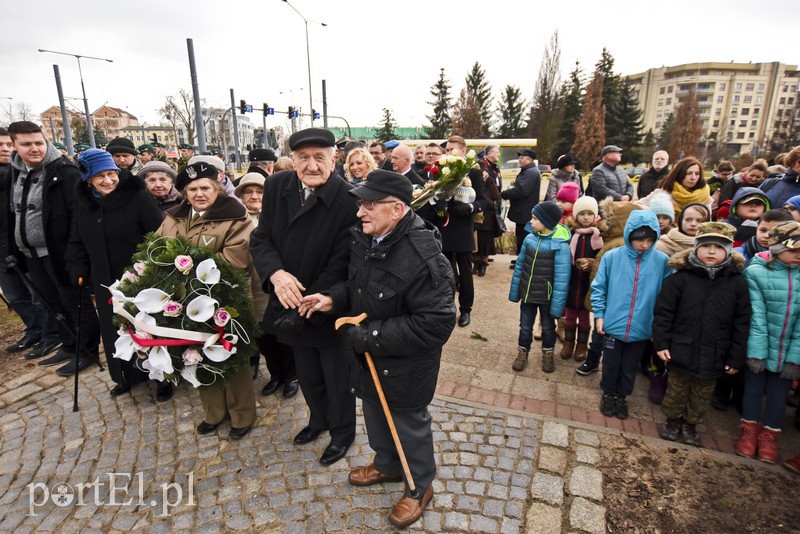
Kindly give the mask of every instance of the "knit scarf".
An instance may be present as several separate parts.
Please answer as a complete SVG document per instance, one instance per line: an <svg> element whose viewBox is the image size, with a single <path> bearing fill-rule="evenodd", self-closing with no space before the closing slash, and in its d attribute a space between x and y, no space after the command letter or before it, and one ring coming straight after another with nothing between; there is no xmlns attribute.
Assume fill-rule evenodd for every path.
<svg viewBox="0 0 800 534"><path fill-rule="evenodd" d="M723 262L717 265L711 266L706 264L699 260L693 251L688 257L688 263L693 266L706 272L710 279L714 279L718 272L725 268L732 261L732 256L730 253Z"/></svg>
<svg viewBox="0 0 800 534"><path fill-rule="evenodd" d="M660 250L670 256L687 249L692 249L694 244L694 237L682 233L676 228L672 228L666 235L662 235L656 245L656 249Z"/></svg>
<svg viewBox="0 0 800 534"><path fill-rule="evenodd" d="M602 248L604 244L603 239L598 228L596 227L586 227L584 228L575 228L573 237L570 242L570 246L572 261L574 265L577 242L579 238L579 234L592 234L590 241L590 245L594 251Z"/></svg>
<svg viewBox="0 0 800 534"><path fill-rule="evenodd" d="M675 181L671 195L676 205L676 217L683 207L690 203L708 204L710 197L710 189L707 185L700 189L690 191L685 188L679 183Z"/></svg>

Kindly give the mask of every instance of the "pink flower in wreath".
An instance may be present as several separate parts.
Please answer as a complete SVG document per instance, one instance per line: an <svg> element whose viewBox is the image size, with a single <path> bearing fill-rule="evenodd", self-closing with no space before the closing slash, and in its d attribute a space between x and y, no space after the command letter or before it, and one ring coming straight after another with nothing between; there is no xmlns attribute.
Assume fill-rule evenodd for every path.
<svg viewBox="0 0 800 534"><path fill-rule="evenodd" d="M214 314L214 323L221 328L226 326L230 320L230 314L223 308L219 308Z"/></svg>
<svg viewBox="0 0 800 534"><path fill-rule="evenodd" d="M181 303L171 300L169 300L165 303L163 311L163 315L169 317L178 317L182 315L183 311L183 306Z"/></svg>
<svg viewBox="0 0 800 534"><path fill-rule="evenodd" d="M141 275L145 270L145 264L142 262L136 262L133 264L133 268L136 272L136 274Z"/></svg>
<svg viewBox="0 0 800 534"><path fill-rule="evenodd" d="M138 276L134 273L129 271L124 271L122 275L122 280L134 283L138 280Z"/></svg>
<svg viewBox="0 0 800 534"><path fill-rule="evenodd" d="M197 350L193 349L188 349L183 352L182 357L183 361L185 365L196 365L202 361L202 355Z"/></svg>
<svg viewBox="0 0 800 534"><path fill-rule="evenodd" d="M185 275L189 273L194 266L193 261L191 257L187 255L179 255L175 257L174 263L176 267L181 273Z"/></svg>

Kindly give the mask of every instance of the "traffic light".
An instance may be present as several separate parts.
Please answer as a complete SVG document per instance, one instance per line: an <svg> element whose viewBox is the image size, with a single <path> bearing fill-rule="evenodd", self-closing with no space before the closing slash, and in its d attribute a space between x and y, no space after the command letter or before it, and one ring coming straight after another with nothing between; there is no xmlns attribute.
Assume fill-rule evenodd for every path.
<svg viewBox="0 0 800 534"><path fill-rule="evenodd" d="M287 116L288 114L288 118L294 118L295 109L293 106L289 106Z"/></svg>
<svg viewBox="0 0 800 534"><path fill-rule="evenodd" d="M246 112L246 107L247 105L245 100L240 100L240 114L244 115Z"/></svg>
<svg viewBox="0 0 800 534"><path fill-rule="evenodd" d="M266 117L268 115L269 107L267 103L263 103L263 115Z"/></svg>

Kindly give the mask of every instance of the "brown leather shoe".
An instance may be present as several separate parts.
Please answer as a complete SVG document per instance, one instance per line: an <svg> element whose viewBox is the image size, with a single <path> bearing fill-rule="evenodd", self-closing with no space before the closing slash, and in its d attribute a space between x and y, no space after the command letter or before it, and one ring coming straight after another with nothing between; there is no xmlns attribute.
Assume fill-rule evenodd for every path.
<svg viewBox="0 0 800 534"><path fill-rule="evenodd" d="M417 521L421 516L429 503L433 495L433 489L431 484L427 489L420 500L404 495L397 503L388 517L390 522L396 526L401 527L405 527L410 525Z"/></svg>
<svg viewBox="0 0 800 534"><path fill-rule="evenodd" d="M402 481L402 471L398 471L390 474L386 474L379 472L372 463L371 465L354 469L349 473L349 481L351 485L358 486L368 486L385 482L397 482Z"/></svg>

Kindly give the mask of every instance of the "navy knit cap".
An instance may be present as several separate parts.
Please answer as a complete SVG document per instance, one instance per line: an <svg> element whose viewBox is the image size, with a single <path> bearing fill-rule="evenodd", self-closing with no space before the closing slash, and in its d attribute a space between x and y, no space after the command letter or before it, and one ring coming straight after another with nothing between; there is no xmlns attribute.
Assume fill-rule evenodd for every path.
<svg viewBox="0 0 800 534"><path fill-rule="evenodd" d="M552 201L538 203L531 211L532 216L534 216L549 230L555 229L564 214L556 203Z"/></svg>
<svg viewBox="0 0 800 534"><path fill-rule="evenodd" d="M120 170L114 163L112 155L108 152L100 149L91 148L80 153L77 162L81 172L82 179L85 181L102 172L109 170L113 170L119 172Z"/></svg>

